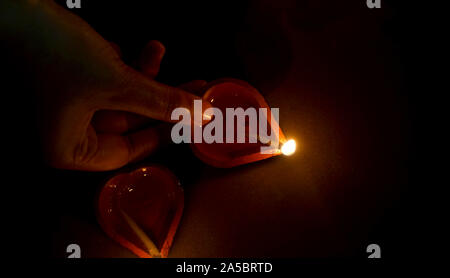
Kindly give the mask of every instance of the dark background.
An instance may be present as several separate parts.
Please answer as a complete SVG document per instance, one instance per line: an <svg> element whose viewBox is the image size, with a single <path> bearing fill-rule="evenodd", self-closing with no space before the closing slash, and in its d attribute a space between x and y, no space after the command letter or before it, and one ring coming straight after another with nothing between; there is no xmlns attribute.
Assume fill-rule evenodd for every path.
<svg viewBox="0 0 450 278"><path fill-rule="evenodd" d="M259 89L271 106L280 108L280 122L285 134L296 139L300 145L296 154L288 158L280 157L232 169L214 169L195 158L187 145L169 145L142 163L162 163L175 173L185 189L186 208L170 254L177 257L366 257L365 248L370 242L381 245L382 257L395 259L414 255L421 215L413 204L411 193L417 182L415 163L417 158L413 137L417 90L411 73L417 65L412 48L409 11L404 1L382 1L382 10L369 10L363 0L343 3L334 1L191 1L162 2L154 1L83 1L80 10L71 10L79 15L106 39L120 45L126 63L133 64L146 42L153 39L160 40L166 47L166 53L157 80L174 86L195 79L213 80L224 77L243 79ZM42 246L45 256L64 257L67 243L79 243L84 257L117 257L133 255L106 237L97 224L94 212L95 195L104 181L115 173L87 173L49 169L39 163L39 152L29 139L14 142L22 146L13 163L13 177L21 181L14 199L23 236L18 242L27 246Z"/></svg>

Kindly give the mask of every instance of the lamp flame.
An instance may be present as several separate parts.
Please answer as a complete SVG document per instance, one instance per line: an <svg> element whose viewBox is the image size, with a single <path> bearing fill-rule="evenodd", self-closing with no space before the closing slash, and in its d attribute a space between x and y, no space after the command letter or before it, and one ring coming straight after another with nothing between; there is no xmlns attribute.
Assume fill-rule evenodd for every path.
<svg viewBox="0 0 450 278"><path fill-rule="evenodd" d="M281 150L281 151L284 155L289 156L293 154L295 152L296 148L296 144L295 140L291 139L282 145Z"/></svg>

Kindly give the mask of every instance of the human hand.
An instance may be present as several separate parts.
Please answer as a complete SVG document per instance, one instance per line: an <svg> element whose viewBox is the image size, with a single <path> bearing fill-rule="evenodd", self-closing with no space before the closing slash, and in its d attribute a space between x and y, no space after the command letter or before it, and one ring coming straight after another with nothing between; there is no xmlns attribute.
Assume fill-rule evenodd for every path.
<svg viewBox="0 0 450 278"><path fill-rule="evenodd" d="M23 47L27 56L21 58L28 68L32 69L37 97L38 117L43 147L46 161L52 166L58 168L94 171L108 170L118 168L130 162L146 156L156 149L160 141L160 135L154 127L134 131L150 118L170 122L171 111L177 107L184 107L192 110L193 100L199 98L179 88L170 87L152 80L158 72L160 62L164 53L164 47L158 42L150 42L144 50L140 63L141 73L124 64L114 47L93 30L86 22L51 1L4 1L1 8L8 15L19 15L0 20L0 32L11 41L19 42ZM196 81L187 85L187 88L197 88L203 85L205 81Z"/></svg>

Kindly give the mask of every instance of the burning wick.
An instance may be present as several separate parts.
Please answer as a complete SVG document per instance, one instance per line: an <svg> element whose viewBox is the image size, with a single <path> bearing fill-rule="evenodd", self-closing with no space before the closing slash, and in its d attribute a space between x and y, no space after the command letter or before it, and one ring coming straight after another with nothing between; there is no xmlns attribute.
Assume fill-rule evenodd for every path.
<svg viewBox="0 0 450 278"><path fill-rule="evenodd" d="M295 152L296 148L296 144L295 140L291 139L289 140L281 146L281 151L284 155L289 156L293 154Z"/></svg>

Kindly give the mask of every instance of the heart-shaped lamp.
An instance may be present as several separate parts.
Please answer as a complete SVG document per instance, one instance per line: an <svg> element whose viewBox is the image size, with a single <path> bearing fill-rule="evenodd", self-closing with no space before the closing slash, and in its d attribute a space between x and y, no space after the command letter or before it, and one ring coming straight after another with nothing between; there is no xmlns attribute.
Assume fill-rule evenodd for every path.
<svg viewBox="0 0 450 278"><path fill-rule="evenodd" d="M181 218L184 202L184 194L176 177L168 169L154 165L140 168L130 173L119 174L108 180L100 192L97 205L97 217L100 225L107 235L142 258L161 257L167 257L172 241Z"/></svg>
<svg viewBox="0 0 450 278"><path fill-rule="evenodd" d="M272 122L270 108L260 93L253 87L244 81L233 79L221 79L212 82L207 85L203 96L203 100L210 103L212 106L221 110L223 117L223 126L226 127L226 108L236 108L240 107L245 110L250 107L255 108L257 112L259 108L267 108L267 131L278 129L278 139L281 145L287 142L277 122ZM215 167L226 168L232 167L265 159L282 153L282 148L276 150L271 153L261 153L261 148L268 145L260 142L259 137L267 135L256 134L248 135L248 126L245 126L247 134L245 143L208 143L204 142L200 143L192 143L191 147L195 155L204 162ZM257 143L249 143L249 136L255 136L258 138ZM226 128L224 128L223 137L223 142L225 142L226 134ZM295 150L295 142L291 140L289 144L292 149L292 142ZM235 137L237 127L235 126Z"/></svg>

